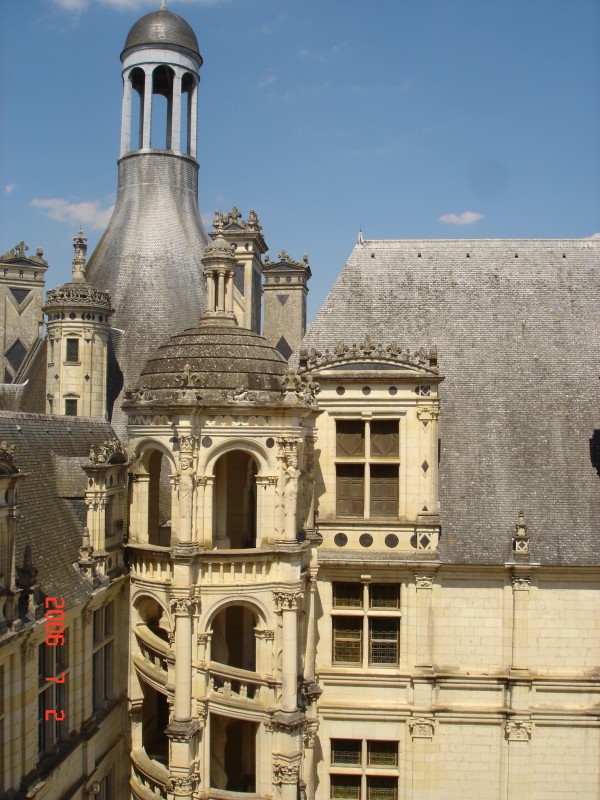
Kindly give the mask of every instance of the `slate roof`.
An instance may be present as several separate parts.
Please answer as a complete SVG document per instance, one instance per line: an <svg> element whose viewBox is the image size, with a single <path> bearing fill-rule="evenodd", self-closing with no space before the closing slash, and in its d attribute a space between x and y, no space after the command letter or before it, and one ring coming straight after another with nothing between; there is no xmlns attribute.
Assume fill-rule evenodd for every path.
<svg viewBox="0 0 600 800"><path fill-rule="evenodd" d="M192 28L185 20L167 9L160 10L148 13L137 21L132 27L127 37L124 52L130 48L142 46L155 46L162 47L173 45L192 51L196 56L200 57L198 41Z"/></svg>
<svg viewBox="0 0 600 800"><path fill-rule="evenodd" d="M443 562L500 564L511 560L511 538L520 508L524 510L531 540L532 561L553 565L588 565L600 563L600 466L594 461L592 441L598 443L600 424L600 330L598 308L600 293L600 242L589 240L373 240L357 245L307 333L302 346L324 350L340 341L361 343L368 333L374 343L395 341L411 349L436 345L442 375L440 431L441 444L440 497L442 532L440 555Z"/></svg>
<svg viewBox="0 0 600 800"><path fill-rule="evenodd" d="M124 437L126 420L120 409L122 388L137 383L142 366L160 344L182 329L196 325L204 308L202 255L208 240L198 210L198 163L191 159L162 151L129 154L119 162L119 188L115 208L108 226L87 265L86 279L97 288L110 291L114 309L109 358L108 405L110 417L118 434Z"/></svg>
<svg viewBox="0 0 600 800"><path fill-rule="evenodd" d="M68 608L83 601L92 593L92 587L73 566L77 560L85 518L84 494L86 476L79 466L87 460L92 443L99 448L107 439L114 438L114 432L107 422L81 417L64 417L0 411L0 440L16 446L15 463L26 476L19 485L19 512L16 537L16 566L23 566L26 546L30 546L32 566L38 570L37 583L44 595L64 597Z"/></svg>

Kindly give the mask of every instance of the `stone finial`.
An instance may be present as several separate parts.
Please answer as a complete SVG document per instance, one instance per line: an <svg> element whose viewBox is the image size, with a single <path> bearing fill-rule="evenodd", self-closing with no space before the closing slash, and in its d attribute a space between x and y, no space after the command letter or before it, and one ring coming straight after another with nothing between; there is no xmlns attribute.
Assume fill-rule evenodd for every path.
<svg viewBox="0 0 600 800"><path fill-rule="evenodd" d="M512 542L513 551L516 556L527 557L529 556L529 538L527 533L528 527L525 518L524 511L520 509L517 522L515 525L515 530Z"/></svg>
<svg viewBox="0 0 600 800"><path fill-rule="evenodd" d="M17 257L24 258L26 251L29 251L29 247L25 244L23 240L14 247L15 256Z"/></svg>
<svg viewBox="0 0 600 800"><path fill-rule="evenodd" d="M87 250L87 239L84 235L81 227L73 239L74 247L74 255L72 263L72 283L82 283L85 279L85 273Z"/></svg>

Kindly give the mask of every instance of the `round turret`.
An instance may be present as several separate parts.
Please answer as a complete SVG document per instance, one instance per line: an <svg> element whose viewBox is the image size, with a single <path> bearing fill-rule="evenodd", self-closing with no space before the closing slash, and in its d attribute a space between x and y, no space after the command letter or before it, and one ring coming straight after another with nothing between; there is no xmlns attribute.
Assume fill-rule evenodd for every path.
<svg viewBox="0 0 600 800"><path fill-rule="evenodd" d="M142 46L157 46L162 48L171 45L183 48L192 52L202 61L196 36L192 28L184 19L165 8L161 8L144 16L135 23L128 34L122 56L131 48Z"/></svg>

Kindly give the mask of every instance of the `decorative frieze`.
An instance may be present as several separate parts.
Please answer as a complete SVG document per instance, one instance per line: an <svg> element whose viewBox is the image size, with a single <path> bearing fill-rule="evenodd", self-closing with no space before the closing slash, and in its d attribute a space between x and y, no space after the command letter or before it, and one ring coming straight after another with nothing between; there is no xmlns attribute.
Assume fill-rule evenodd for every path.
<svg viewBox="0 0 600 800"><path fill-rule="evenodd" d="M531 739L532 725L529 721L523 720L510 720L506 722L505 731L506 739L510 741L528 741Z"/></svg>
<svg viewBox="0 0 600 800"><path fill-rule="evenodd" d="M413 739L421 738L432 739L435 731L435 720L432 718L423 718L409 719L409 728L410 734Z"/></svg>
<svg viewBox="0 0 600 800"><path fill-rule="evenodd" d="M322 353L313 348L309 351L302 347L299 352L299 370L303 371L317 367L355 363L365 361L388 363L405 367L425 369L435 374L439 372L437 364L437 351L434 346L427 351L425 348L412 352L394 342L386 346L373 344L368 335L361 345L353 344L349 347L341 340L333 351L326 350Z"/></svg>
<svg viewBox="0 0 600 800"><path fill-rule="evenodd" d="M190 598L177 598L171 600L171 612L177 615L189 615L193 613L195 609L197 600Z"/></svg>
<svg viewBox="0 0 600 800"><path fill-rule="evenodd" d="M210 427L263 427L271 424L271 417L260 415L216 415L205 418L205 426Z"/></svg>

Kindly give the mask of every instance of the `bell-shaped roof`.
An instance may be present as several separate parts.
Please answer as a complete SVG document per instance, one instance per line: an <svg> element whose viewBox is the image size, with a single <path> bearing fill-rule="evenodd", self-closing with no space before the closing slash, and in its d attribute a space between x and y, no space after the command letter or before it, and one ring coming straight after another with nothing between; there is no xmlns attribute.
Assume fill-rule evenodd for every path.
<svg viewBox="0 0 600 800"><path fill-rule="evenodd" d="M128 34L124 49L124 52L133 47L148 45L161 46L175 45L191 51L200 58L199 45L195 34L192 28L184 19L165 8L149 13L144 16L135 23Z"/></svg>

